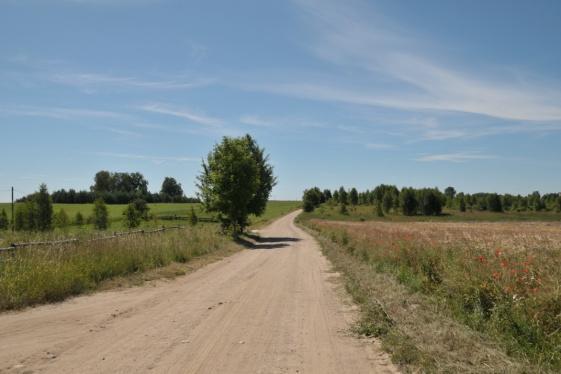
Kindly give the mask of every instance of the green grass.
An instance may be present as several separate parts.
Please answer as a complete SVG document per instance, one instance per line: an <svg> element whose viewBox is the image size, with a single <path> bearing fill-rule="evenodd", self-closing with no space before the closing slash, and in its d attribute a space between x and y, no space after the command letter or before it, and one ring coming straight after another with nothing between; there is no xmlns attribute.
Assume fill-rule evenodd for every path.
<svg viewBox="0 0 561 374"><path fill-rule="evenodd" d="M25 247L14 251L0 253L0 311L21 308L26 306L63 300L68 297L97 289L101 284L115 278L135 276L149 270L167 267L175 263L184 263L201 256L221 251L225 254L229 254L241 248L229 237L219 233L219 225L215 223L200 223L196 226L153 234L138 234L110 240L65 244L50 246ZM90 225L81 228L74 226L64 230L58 229L45 233L17 232L13 234L8 231L0 232L0 247L8 245L13 242L22 242L52 240L68 237L89 238L96 235L105 235L109 233L95 232ZM289 201L270 201L265 212L261 217L251 217L253 227L265 224L299 207L299 202ZM151 212L160 215L187 215L193 205L203 217L200 204L150 204ZM121 212L125 205L109 205L109 210L112 221L111 231L121 228ZM63 207L70 216L79 211L83 214L91 210L92 204L75 205L65 204L55 204L55 211ZM186 221L152 221L143 224L147 226L164 224L169 225L179 223L187 225Z"/></svg>
<svg viewBox="0 0 561 374"><path fill-rule="evenodd" d="M352 206L348 206L348 214L340 214L338 205L326 203L322 205L311 213L306 214L308 217L328 220L349 221L376 221L399 222L417 222L421 221L428 222L499 222L503 221L508 222L541 221L561 221L561 213L544 211L540 212L509 212L499 213L484 211L461 212L457 210L448 209L444 209L443 214L439 216L407 216L397 213L385 214L384 217L378 217L374 206L366 205Z"/></svg>
<svg viewBox="0 0 561 374"><path fill-rule="evenodd" d="M184 220L161 220L156 217L176 215L180 217L188 216L192 206L199 217L213 217L208 213L203 211L202 205L197 203L157 203L155 204L148 204L150 208L150 213L154 218L147 221L142 221L140 228L147 229L164 225L169 226L189 224ZM66 228L55 228L52 232L44 233L36 233L18 232L14 233L0 231L0 247L8 246L10 243L17 242L60 239L66 237L88 237L96 232L92 224L87 224L80 227L72 224ZM250 216L251 227L259 227L281 216L299 208L301 202L295 201L269 201L265 212L261 217ZM110 226L108 231L127 231L122 212L127 206L123 204L107 205L109 213ZM53 204L54 213L64 209L72 223L77 212L79 212L86 218L92 214L93 204ZM10 204L6 203L0 203L0 209L5 208L11 218L9 210Z"/></svg>

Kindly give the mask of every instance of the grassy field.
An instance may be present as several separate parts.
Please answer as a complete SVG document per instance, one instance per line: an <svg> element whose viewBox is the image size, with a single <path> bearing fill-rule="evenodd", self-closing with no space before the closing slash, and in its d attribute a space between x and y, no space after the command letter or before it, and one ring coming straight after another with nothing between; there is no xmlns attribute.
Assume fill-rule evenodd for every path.
<svg viewBox="0 0 561 374"><path fill-rule="evenodd" d="M332 215L320 220L321 210L301 216L301 222L319 236L328 257L347 277L349 290L363 306L364 317L358 327L360 332L381 337L398 363L419 365L427 371L444 372L464 371L481 372L528 372L561 371L561 222L413 222L408 216L406 222L390 219L367 222L334 221Z"/></svg>
<svg viewBox="0 0 561 374"><path fill-rule="evenodd" d="M201 204L181 203L159 203L157 204L149 204L150 212L154 217L147 221L142 221L140 228L144 229L162 226L187 225L187 220L162 220L157 217L176 215L181 218L189 215L192 206L198 216L210 218L210 214L203 211ZM72 224L64 229L57 228L51 232L46 233L6 232L0 231L0 248L14 242L36 241L43 240L54 240L66 237L88 237L96 232L91 224L80 227ZM299 208L301 203L297 201L269 201L264 215L258 217L250 216L251 227L258 227L267 223L272 220ZM110 225L108 231L127 231L122 213L127 205L107 205L109 213ZM64 209L73 223L75 215L79 212L86 218L91 215L93 204L53 204L54 212ZM5 207L7 212L10 204L0 203L0 210Z"/></svg>
<svg viewBox="0 0 561 374"><path fill-rule="evenodd" d="M219 252L225 254L230 254L242 248L229 237L219 233L219 225L215 223L202 223L192 227L151 234L137 234L109 240L42 246L26 247L8 252L0 253L0 310L14 309L36 304L59 301L71 296L97 289L110 280L119 277L135 276L149 270L167 267L174 264L181 264L202 256ZM48 233L22 233L0 232L0 246L15 242L39 241L64 238L69 236L87 238L98 235L89 228L84 228L79 231L56 230ZM253 217L252 222L256 225L262 225L299 207L299 202L273 201L268 204L266 212L262 217ZM151 208L161 214L172 214L185 215L193 205L187 204L154 204ZM67 212L88 211L92 206L76 205L64 205ZM121 206L109 206L113 219L118 220ZM55 210L61 207L57 205Z"/></svg>
<svg viewBox="0 0 561 374"><path fill-rule="evenodd" d="M379 221L402 222L417 222L421 221L434 222L498 222L513 221L517 222L532 221L557 221L561 222L561 213L544 211L540 212L509 212L499 213L484 211L461 212L457 210L448 209L444 209L443 214L439 216L405 216L401 214L386 214L382 217L377 217L375 207L368 205L348 206L348 214L344 214L340 213L338 205L328 203L322 205L312 213L308 213L307 216L321 219L343 221Z"/></svg>

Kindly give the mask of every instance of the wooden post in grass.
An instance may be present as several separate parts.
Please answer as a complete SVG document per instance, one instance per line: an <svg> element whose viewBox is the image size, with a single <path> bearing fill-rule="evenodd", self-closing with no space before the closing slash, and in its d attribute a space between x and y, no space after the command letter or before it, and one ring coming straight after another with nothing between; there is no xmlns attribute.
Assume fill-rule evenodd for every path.
<svg viewBox="0 0 561 374"><path fill-rule="evenodd" d="M12 228L12 232L16 231L15 230L15 225L14 206L14 188L12 185L11 190L11 214Z"/></svg>

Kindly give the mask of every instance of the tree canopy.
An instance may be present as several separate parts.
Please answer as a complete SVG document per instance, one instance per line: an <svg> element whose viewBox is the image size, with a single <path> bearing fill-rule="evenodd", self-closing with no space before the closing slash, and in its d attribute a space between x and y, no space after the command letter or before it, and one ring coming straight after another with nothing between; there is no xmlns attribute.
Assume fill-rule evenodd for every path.
<svg viewBox="0 0 561 374"><path fill-rule="evenodd" d="M251 213L258 216L265 212L266 205L273 187L276 183L276 179L273 174L273 167L269 164L268 157L251 136L247 135L239 138L224 137L221 143L216 144L202 164L202 171L198 178L199 196L206 211L217 213L224 229L229 229L235 234L242 232L248 224L248 218Z"/></svg>

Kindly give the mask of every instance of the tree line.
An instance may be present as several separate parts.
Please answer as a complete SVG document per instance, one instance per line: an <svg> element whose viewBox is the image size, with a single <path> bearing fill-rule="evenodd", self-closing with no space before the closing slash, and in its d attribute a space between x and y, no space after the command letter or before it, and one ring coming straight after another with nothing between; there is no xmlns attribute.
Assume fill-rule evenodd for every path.
<svg viewBox="0 0 561 374"><path fill-rule="evenodd" d="M110 226L109 214L107 206L102 197L98 197L94 200L91 215L85 217L81 212L77 212L74 217L69 217L65 210L62 208L55 212L53 206L53 197L49 194L46 184L41 184L37 192L28 196L23 202L17 205L14 217L13 224L16 231L49 231L55 228L64 228L70 225L82 226L86 224L92 224L95 229L100 230L107 230ZM146 201L139 197L127 204L122 213L126 228L135 228L139 226L142 221L147 221L153 217L149 214L150 209ZM0 212L0 230L8 229L10 225L6 212L3 208ZM188 221L193 225L197 224L198 218L192 206Z"/></svg>
<svg viewBox="0 0 561 374"><path fill-rule="evenodd" d="M454 209L464 212L472 210L497 212L514 211L518 212L529 211L552 211L561 212L561 193L551 193L542 195L537 191L526 196L509 194L487 193L468 194L463 192L457 193L454 187L448 187L442 192L437 188L421 188L403 187L401 190L394 185L381 184L370 190L359 192L356 188L346 189L342 187L333 191L325 190L315 187L305 190L303 196L303 209L308 212L312 211L321 204L329 201L333 203L340 204L342 213L346 213L347 205L371 205L375 206L379 215L392 212L407 215L438 215L442 213L443 208Z"/></svg>
<svg viewBox="0 0 561 374"><path fill-rule="evenodd" d="M111 172L103 170L96 173L94 178L94 182L89 191L85 190L76 191L75 189L71 189L67 190L63 189L57 190L51 193L53 203L79 204L92 203L98 198L102 198L106 204L127 204L139 199L141 199L149 203L188 203L199 202L199 199L185 196L181 185L175 178L169 177L165 178L158 193L152 193L148 191L148 183L144 176L140 173ZM32 194L17 200L19 202L24 202L32 198Z"/></svg>

